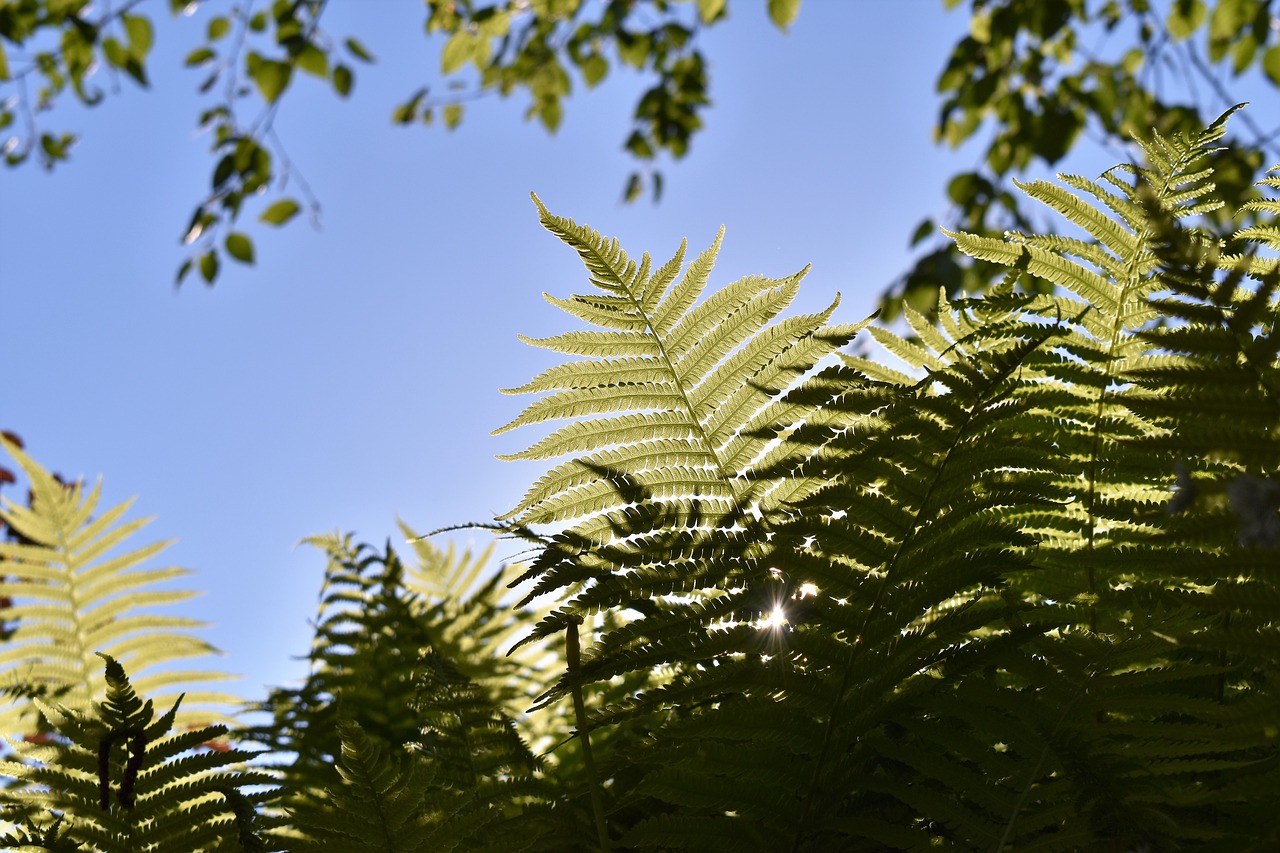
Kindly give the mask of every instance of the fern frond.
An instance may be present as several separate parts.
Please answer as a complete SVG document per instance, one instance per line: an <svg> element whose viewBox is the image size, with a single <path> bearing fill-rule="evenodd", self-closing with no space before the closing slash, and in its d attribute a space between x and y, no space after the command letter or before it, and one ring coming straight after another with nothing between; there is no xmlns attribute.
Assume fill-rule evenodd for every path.
<svg viewBox="0 0 1280 853"><path fill-rule="evenodd" d="M421 821L425 800L432 780L423 763L406 756L388 755L379 740L368 737L356 724L345 724L340 728L341 750L337 771L343 784L329 790L328 808L301 809L296 814L296 827L308 836L294 845L294 851L316 851L381 850L408 853L428 849L429 830Z"/></svg>
<svg viewBox="0 0 1280 853"><path fill-rule="evenodd" d="M637 266L617 244L576 223L551 215L535 197L543 225L580 253L595 285L607 295L548 300L589 322L608 327L611 331L576 331L533 343L591 359L554 367L511 393L547 393L499 431L554 420L572 421L515 458L552 458L572 453L581 454L543 477L505 518L518 526L575 521L626 507L625 498L598 472L605 470L630 478L651 496L665 500L700 498L733 502L745 498L747 481L770 442L752 437L752 426L775 417L770 403L814 363L854 333L852 327L823 328L835 305L825 311L768 325L794 298L802 272L785 279L744 278L700 301L723 235L674 282L685 248L650 277L648 256Z"/></svg>

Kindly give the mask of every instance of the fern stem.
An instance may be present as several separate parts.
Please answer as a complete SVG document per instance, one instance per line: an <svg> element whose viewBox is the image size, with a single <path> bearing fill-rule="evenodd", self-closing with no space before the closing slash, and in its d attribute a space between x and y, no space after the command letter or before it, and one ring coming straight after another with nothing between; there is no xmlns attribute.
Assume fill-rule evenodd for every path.
<svg viewBox="0 0 1280 853"><path fill-rule="evenodd" d="M601 850L607 853L611 850L603 806L599 792L600 786L597 775L590 743L589 728L579 676L580 652L578 626L583 621L581 616L570 616L566 626L566 661L577 727L582 747L582 753L590 784L589 791Z"/></svg>

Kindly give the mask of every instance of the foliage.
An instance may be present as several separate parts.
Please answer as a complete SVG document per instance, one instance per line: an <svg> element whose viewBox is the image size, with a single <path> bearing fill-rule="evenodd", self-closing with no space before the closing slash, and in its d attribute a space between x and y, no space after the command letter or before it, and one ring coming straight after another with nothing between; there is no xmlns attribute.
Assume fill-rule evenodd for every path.
<svg viewBox="0 0 1280 853"><path fill-rule="evenodd" d="M422 721L403 711L421 700L423 665L465 667L457 676L473 683L509 719L522 715L538 693L539 663L544 663L549 650L539 644L527 647L521 655L505 656L529 617L504 602L504 582L512 577L511 568L489 569L490 548L478 555L441 551L406 528L419 560L408 568L389 544L381 554L366 545L354 546L350 536L319 536L308 541L328 555L307 680L298 688L276 688L253 710L270 714L270 720L247 729L245 736L292 760L275 767L290 795L304 798L338 782L334 767L342 753L343 727L357 727L361 741L398 751L422 739ZM530 722L526 732L545 749L558 721L553 714Z"/></svg>
<svg viewBox="0 0 1280 853"><path fill-rule="evenodd" d="M448 85L422 85L395 107L390 118L397 125L432 124L438 116L449 130L461 124L466 102L486 94L526 93L530 103L525 115L555 132L577 76L588 89L599 85L613 66L631 67L653 81L637 102L623 148L644 167L629 176L624 193L629 200L644 194L646 178L655 200L662 192L662 174L650 165L661 154L683 158L710 102L708 64L696 40L699 32L728 18L727 0L608 0L604 3L560 0L482 2L427 0L425 30L443 38L440 73ZM261 203L258 221L278 228L307 208L315 217L320 207L274 133L274 119L294 83L305 74L326 84L342 99L351 95L360 65L376 62L374 54L356 37L334 37L321 26L327 0L277 0L260 9L224 0L167 0L171 14L184 16L198 8L211 10L202 43L187 54L183 64L204 74L198 92L214 100L199 111L198 127L213 131L211 191L198 202L183 235L192 252L176 274L179 284L194 271L212 285L226 257L252 265L256 256L253 240L240 224L242 210L268 189L277 196ZM85 106L98 106L107 96L92 78L99 66L147 88L155 24L137 2L97 8L87 0L0 0L0 96L0 130L10 134L2 152L7 165L16 166L35 156L48 170L67 160L78 138L74 133L45 128L43 114L68 92ZM786 29L799 13L800 0L769 0L766 11L777 28ZM283 195L290 174L303 197Z"/></svg>
<svg viewBox="0 0 1280 853"><path fill-rule="evenodd" d="M228 731L221 725L173 733L180 698L169 711L156 718L151 700L143 701L134 690L119 662L104 654L106 697L90 714L65 706L33 701L57 735L52 743L10 742L18 760L0 762L0 771L15 778L16 786L0 791L0 800L10 815L26 815L25 825L10 832L0 843L52 850L70 850L86 844L98 852L225 850L266 851L256 826L255 806L270 798L271 789L248 795L241 788L273 781L263 773L236 768L252 756L244 752L207 747Z"/></svg>
<svg viewBox="0 0 1280 853"><path fill-rule="evenodd" d="M287 790L256 819L273 824L268 841L293 850L719 849L1268 850L1280 843L1270 809L1280 788L1276 630L1280 504L1275 427L1280 404L1277 201L1251 202L1257 221L1224 240L1216 236L1213 158L1230 113L1192 135L1155 135L1141 144L1145 164L1021 187L1082 235L950 233L960 251L1008 271L988 295L960 300L939 295L937 323L908 308L906 336L875 325L827 326L829 312L779 319L800 279L747 278L704 296L718 242L683 270L684 249L660 266L537 204L543 224L583 258L592 291L548 300L590 326L533 343L573 356L515 391L540 394L509 427L560 423L519 457L560 460L495 527L533 546L530 563L495 575L527 583L519 607L549 597L549 611L510 610L473 558L444 555L414 537L420 561L438 573L428 584L396 556L337 536L315 540L329 555L310 679L300 690L277 690L261 708L274 716L246 735L298 757L266 768ZM19 778L59 780L43 796L57 815L15 830L25 842L68 848L97 803L92 747L105 733L142 730L151 712L109 672L110 693L97 718L58 710L53 721L77 750L9 768ZM518 625L527 629L511 661L494 659ZM130 760L121 753L108 778L126 779ZM535 681L542 688L532 711L519 710Z"/></svg>
<svg viewBox="0 0 1280 853"><path fill-rule="evenodd" d="M131 502L100 510L101 486L66 485L44 470L7 437L0 436L0 445L15 460L30 484L31 502L25 507L0 498L0 520L14 534L13 541L0 543L0 570L9 602L4 614L12 633L0 651L0 665L5 691L11 699L0 706L0 735L40 737L39 720L23 697L40 696L83 711L105 686L97 655L105 652L130 667L140 688L166 704L175 701L177 685L201 684L229 677L213 671L174 669L173 664L216 651L189 631L201 624L186 617L157 614L153 609L190 600L194 593L172 588L168 583L189 573L179 568L144 568L140 565L164 550L164 541L115 554L149 519L123 521ZM188 709L179 717L180 723L229 719L223 710L237 701L232 696L207 688L187 693Z"/></svg>
<svg viewBox="0 0 1280 853"><path fill-rule="evenodd" d="M934 131L936 140L954 149L980 139L980 165L950 177L945 187L952 209L945 221L950 228L994 236L1007 229L1044 230L1053 223L1036 221L1009 184L1010 177L1039 166L1055 166L1087 141L1122 158L1130 140L1156 130L1166 136L1195 134L1218 112L1243 99L1237 90L1248 82L1269 96L1280 83L1280 40L1271 26L1271 5L1250 0L1170 0L1163 2L1055 0L971 0L969 34L954 46L936 82L942 101ZM904 303L932 315L937 309L939 288L951 295L983 292L1003 273L998 264L963 257L948 240L930 246L939 231L931 218L918 227L912 243L931 247L882 298L882 319L900 315ZM1265 161L1280 160L1273 132L1243 114L1244 135L1213 156L1218 196L1229 205L1209 218L1219 236L1226 237L1239 225L1230 219L1253 196L1252 177ZM949 9L962 5L961 0L943 0Z"/></svg>
<svg viewBox="0 0 1280 853"><path fill-rule="evenodd" d="M950 229L995 236L1007 229L1045 231L1052 223L1033 221L1008 179L1038 166L1058 164L1087 140L1121 153L1130 139L1154 128L1165 135L1197 133L1210 116L1241 99L1231 91L1247 79L1268 89L1280 84L1280 38L1271 26L1270 4L1248 0L1108 0L971 0L969 34L956 43L936 81L941 100L934 138L952 149L981 138L980 166L948 177L944 189L952 208L941 220ZM439 123L452 130L461 124L468 102L490 94L526 96L525 116L556 132L576 83L594 89L616 68L633 68L652 82L636 103L622 148L639 164L626 180L624 198L662 195L661 157L685 157L711 103L710 65L698 35L730 17L729 0L466 0L426 0L425 32L441 39L441 81L420 85L393 107L391 121L404 126ZM168 0L172 14L209 9L204 39L185 58L186 67L201 71L199 127L213 131L211 189L197 204L182 234L193 251L178 269L179 283L194 271L212 285L227 258L252 265L258 252L240 217L245 207L258 207L258 222L278 228L305 211L316 217L320 206L273 130L275 116L300 77L313 77L347 99L361 67L376 57L358 38L329 34L322 25L327 0L277 1L259 10L214 0ZM67 91L89 107L106 99L92 75L101 66L147 87L155 23L137 3L96 10L85 0L0 0L0 94L12 87L12 98L0 98L0 131L14 128L3 153L9 166L37 157L48 169L67 159L78 138L73 133L45 128L43 116ZM924 251L881 298L881 319L898 318L905 305L936 317L940 289L950 297L983 292L1002 274L999 265L962 255L929 218L921 222L910 241ZM1251 198L1252 176L1265 160L1280 159L1272 134L1244 116L1248 135L1214 157L1218 191L1234 213ZM801 0L768 0L764 5L773 24L784 31L798 18ZM1217 216L1219 236L1230 234L1232 222ZM300 195L284 194L290 174ZM963 5L959 0L942 0L948 10Z"/></svg>

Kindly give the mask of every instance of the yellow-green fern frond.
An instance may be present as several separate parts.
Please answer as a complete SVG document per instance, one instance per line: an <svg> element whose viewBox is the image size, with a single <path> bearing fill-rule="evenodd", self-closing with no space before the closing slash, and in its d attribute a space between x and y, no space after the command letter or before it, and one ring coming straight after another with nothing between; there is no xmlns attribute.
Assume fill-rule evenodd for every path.
<svg viewBox="0 0 1280 853"><path fill-rule="evenodd" d="M721 511L747 498L753 473L777 445L759 432L769 426L789 427L804 414L781 406L778 396L821 358L852 336L854 327L825 327L836 303L824 311L770 323L795 297L802 272L784 279L747 277L701 299L724 232L676 281L685 249L654 272L647 254L637 265L618 244L590 229L550 214L535 197L543 225L578 252L600 293L547 300L600 329L580 330L528 343L586 359L551 368L532 381L508 392L545 394L498 432L549 421L571 421L528 449L509 458L540 459L579 454L544 475L505 518L519 526L578 521L627 506L616 485L603 472L626 478L653 498L688 511L694 502Z"/></svg>
<svg viewBox="0 0 1280 853"><path fill-rule="evenodd" d="M172 663L215 653L213 647L190 632L201 624L188 618L157 613L155 608L189 600L195 593L169 588L166 583L189 574L180 568L146 568L143 564L161 552L164 542L121 551L148 520L124 520L130 502L106 508L100 506L100 486L64 485L12 443L0 436L0 445L15 459L30 482L32 501L28 508L4 499L0 504L0 519L25 540L0 544L0 584L13 602L5 617L13 622L14 635L0 647L0 676L10 696L0 709L0 732L10 737L33 733L35 723L27 696L42 696L71 708L88 709L91 699L106 687L97 653L108 653L139 674L135 684L162 703L173 703L181 685L200 685L199 692L188 691L183 721L226 719L222 709L239 703L235 697L203 687L206 683L230 677L213 671L174 669Z"/></svg>

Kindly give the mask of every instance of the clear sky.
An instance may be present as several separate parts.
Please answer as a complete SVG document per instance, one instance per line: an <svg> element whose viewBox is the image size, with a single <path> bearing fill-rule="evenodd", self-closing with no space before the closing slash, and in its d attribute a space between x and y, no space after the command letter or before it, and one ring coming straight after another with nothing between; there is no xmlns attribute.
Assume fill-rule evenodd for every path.
<svg viewBox="0 0 1280 853"><path fill-rule="evenodd" d="M555 356L520 344L517 332L539 337L570 329L573 320L542 300L543 291L562 296L588 288L577 255L539 227L528 193L535 190L551 210L619 237L630 253L669 257L683 236L700 252L724 223L728 232L712 284L751 274L786 275L812 262L797 309L810 310L843 294L837 321L857 321L873 310L876 295L909 265L908 239L921 218L946 215L945 178L974 164L977 152L934 148L930 132L939 107L933 84L951 46L967 28L967 10L945 13L937 0L807 0L791 32L780 35L766 20L764 0L734 0L732 20L703 34L714 103L686 161L666 167L667 189L661 203L621 204L621 187L632 165L620 148L642 80L617 69L592 93L576 88L557 136L522 121L523 101L493 98L471 104L460 129L392 127L390 110L422 83L438 80L440 41L423 39L423 4L405 0L332 0L324 24L333 36L357 35L379 62L359 69L353 97L345 103L311 77L295 80L276 125L290 155L324 205L321 232L298 220L282 232L253 228L259 261L253 269L227 263L215 289L193 277L175 292L172 275L185 254L178 239L212 172L208 137L195 135L200 74L180 67L222 0L210 0L189 18L169 19L164 2L146 4L158 21L149 92L123 80L102 106L87 111L66 100L48 119L83 134L70 162L47 175L34 164L0 173L0 283L5 379L0 398L0 427L19 433L37 460L68 477L103 478L110 504L138 495L134 515L156 516L143 539L177 539L163 559L195 570L187 585L206 592L186 612L213 624L205 635L228 654L220 667L245 676L236 689L248 698L301 675L324 558L298 542L307 535L342 529L378 545L395 534L396 516L421 530L491 517L510 508L544 467L495 460L532 442L531 432L489 436L529 402L497 391L527 381Z"/></svg>

